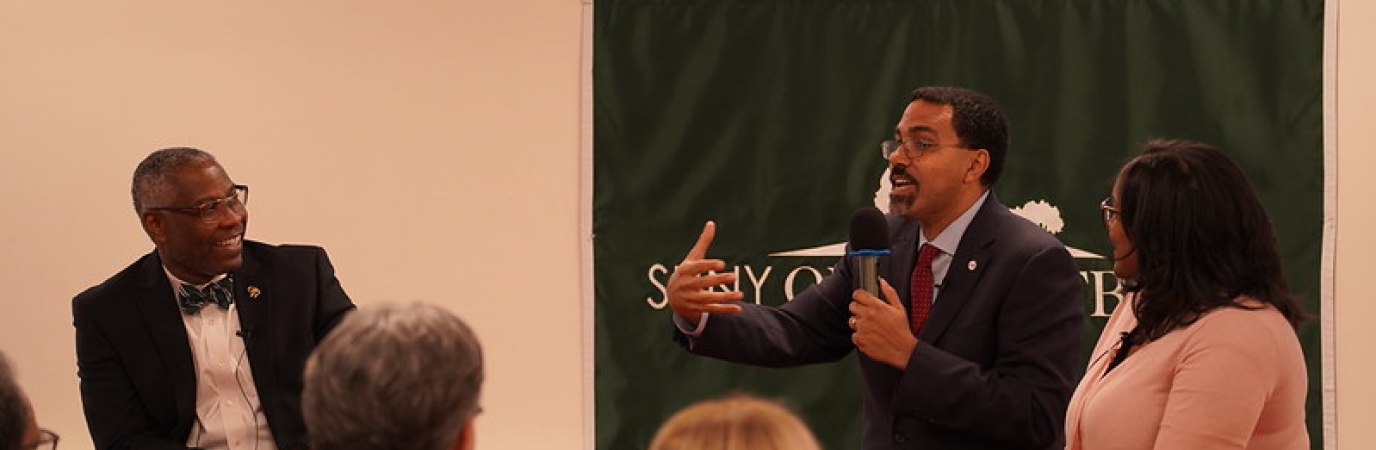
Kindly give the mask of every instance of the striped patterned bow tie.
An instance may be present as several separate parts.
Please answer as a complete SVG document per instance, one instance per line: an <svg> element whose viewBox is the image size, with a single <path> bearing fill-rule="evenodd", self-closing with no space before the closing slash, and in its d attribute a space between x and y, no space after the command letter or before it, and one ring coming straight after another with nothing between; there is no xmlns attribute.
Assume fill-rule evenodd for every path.
<svg viewBox="0 0 1376 450"><path fill-rule="evenodd" d="M185 315L195 315L207 304L214 303L222 309L228 309L233 302L233 286L232 279L227 276L216 282L210 284L201 289L185 283L181 284L182 292L178 299L180 306Z"/></svg>

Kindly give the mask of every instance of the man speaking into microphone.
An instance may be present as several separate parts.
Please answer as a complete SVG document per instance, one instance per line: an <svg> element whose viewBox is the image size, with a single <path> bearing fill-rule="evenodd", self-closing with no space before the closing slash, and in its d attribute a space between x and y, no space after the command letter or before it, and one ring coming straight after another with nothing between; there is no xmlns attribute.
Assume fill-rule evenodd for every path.
<svg viewBox="0 0 1376 450"><path fill-rule="evenodd" d="M883 252L851 253L836 265L834 272L784 305L773 307L741 302L743 293L706 289L736 282L734 273L711 273L725 268L725 262L705 257L717 230L711 221L668 281L667 295L679 343L692 353L745 364L782 367L835 361L858 349L864 389L862 449L1050 449L1062 447L1064 412L1078 377L1083 314L1080 302L1081 277L1064 245L1041 228L1011 213L990 191L1001 175L1008 150L1008 127L1002 110L993 99L974 91L948 87L917 88L883 151L889 163L891 190L887 228L890 255L877 258L880 297L865 291L855 259L872 257Z"/></svg>

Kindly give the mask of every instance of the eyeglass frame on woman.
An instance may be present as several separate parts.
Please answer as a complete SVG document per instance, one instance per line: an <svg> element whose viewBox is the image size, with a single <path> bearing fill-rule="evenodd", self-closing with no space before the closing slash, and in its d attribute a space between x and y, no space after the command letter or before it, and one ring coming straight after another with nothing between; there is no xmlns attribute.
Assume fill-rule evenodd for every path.
<svg viewBox="0 0 1376 450"><path fill-rule="evenodd" d="M1103 199L1100 204L1103 223L1107 227L1110 222L1116 220L1121 214L1121 210L1113 205L1113 198L1110 196Z"/></svg>
<svg viewBox="0 0 1376 450"><path fill-rule="evenodd" d="M56 433L47 429L40 429L40 433L41 437L35 442L23 447L24 450L55 450L61 437Z"/></svg>
<svg viewBox="0 0 1376 450"><path fill-rule="evenodd" d="M249 187L245 185L234 185L231 193L226 197L201 201L191 206L160 206L146 208L146 211L169 211L183 214L209 222L215 221L220 206L225 205L238 213L242 212L248 202Z"/></svg>
<svg viewBox="0 0 1376 450"><path fill-rule="evenodd" d="M915 160L919 159L931 150L943 147L950 147L968 149L970 148L958 143L953 144L941 143L931 141L923 139L917 139L909 141L897 139L888 139L881 142L881 155L887 160L900 149L902 149L904 156L911 160ZM916 150L909 149L910 146L915 147ZM916 156L913 156L913 152L916 152Z"/></svg>

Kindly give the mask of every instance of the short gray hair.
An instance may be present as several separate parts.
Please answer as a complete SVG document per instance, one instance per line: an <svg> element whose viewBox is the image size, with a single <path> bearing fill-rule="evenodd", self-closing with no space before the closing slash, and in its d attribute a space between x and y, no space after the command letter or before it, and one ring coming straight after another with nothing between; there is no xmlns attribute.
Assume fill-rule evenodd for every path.
<svg viewBox="0 0 1376 450"><path fill-rule="evenodd" d="M0 351L0 450L18 450L24 444L23 440L31 419L27 399L19 388L7 357Z"/></svg>
<svg viewBox="0 0 1376 450"><path fill-rule="evenodd" d="M387 305L363 309L350 314L319 345L306 363L302 409L312 448L319 450L355 449L360 450L439 450L453 447L466 422L479 411L478 398L484 376L481 349L475 334L462 320L443 308L418 302L407 305Z"/></svg>
<svg viewBox="0 0 1376 450"><path fill-rule="evenodd" d="M142 204L150 197L161 193L171 186L172 176L177 170L190 165L208 162L218 164L214 156L201 150L187 147L174 147L159 150L150 154L141 161L134 171L131 189L131 195L136 213L142 213L146 205Z"/></svg>

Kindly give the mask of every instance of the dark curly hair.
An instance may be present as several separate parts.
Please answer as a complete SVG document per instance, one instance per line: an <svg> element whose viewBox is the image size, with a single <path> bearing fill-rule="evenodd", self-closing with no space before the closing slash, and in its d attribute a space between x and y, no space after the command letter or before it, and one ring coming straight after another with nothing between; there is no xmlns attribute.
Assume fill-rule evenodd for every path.
<svg viewBox="0 0 1376 450"><path fill-rule="evenodd" d="M26 398L20 390L16 381L8 359L4 354L0 352L0 450L19 450L23 444L24 434L31 420L30 413Z"/></svg>
<svg viewBox="0 0 1376 450"><path fill-rule="evenodd" d="M1175 329L1188 326L1213 309L1227 307L1254 309L1236 302L1238 296L1248 296L1275 307L1294 327L1305 318L1284 272L1273 225L1243 170L1219 148L1193 141L1155 139L1144 143L1142 152L1125 164L1119 173L1117 185L1121 224L1137 255L1138 274L1129 290L1138 292L1139 300L1134 311L1139 323L1136 337L1154 340Z"/></svg>

